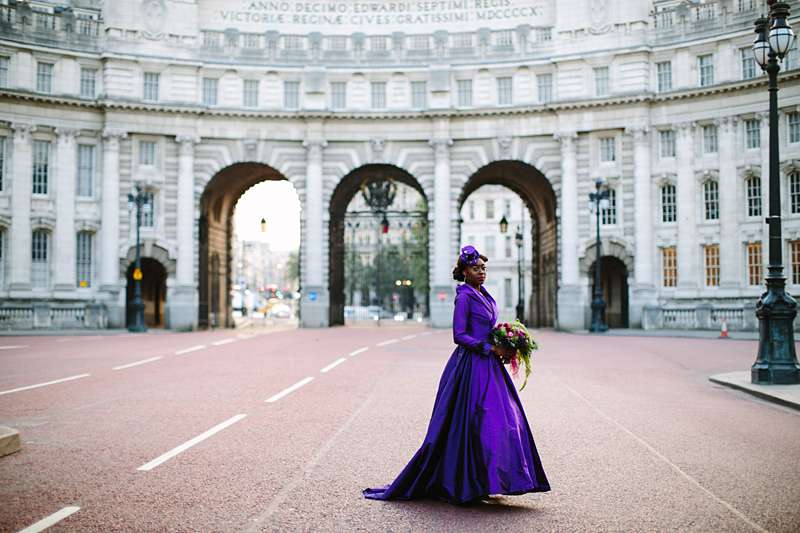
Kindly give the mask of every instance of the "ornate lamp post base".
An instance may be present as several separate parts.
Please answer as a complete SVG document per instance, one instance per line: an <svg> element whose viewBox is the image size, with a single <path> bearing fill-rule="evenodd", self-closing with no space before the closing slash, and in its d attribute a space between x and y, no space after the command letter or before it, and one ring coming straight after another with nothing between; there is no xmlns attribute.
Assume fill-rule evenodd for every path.
<svg viewBox="0 0 800 533"><path fill-rule="evenodd" d="M795 384L800 383L800 365L797 361L793 328L793 321L797 314L797 303L784 289L781 282L779 286L769 287L757 304L756 315L760 322L760 338L757 358L751 369L751 382L755 384Z"/></svg>
<svg viewBox="0 0 800 533"><path fill-rule="evenodd" d="M601 332L605 332L609 329L603 319L603 315L605 310L606 304L602 297L599 298L595 297L591 303L592 315L592 322L589 331L594 333Z"/></svg>

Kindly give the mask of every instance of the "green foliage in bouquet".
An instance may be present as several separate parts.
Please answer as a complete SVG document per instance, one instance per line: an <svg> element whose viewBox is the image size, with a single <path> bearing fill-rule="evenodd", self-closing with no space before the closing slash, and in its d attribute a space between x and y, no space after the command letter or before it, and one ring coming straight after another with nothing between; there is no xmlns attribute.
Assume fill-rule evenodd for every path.
<svg viewBox="0 0 800 533"><path fill-rule="evenodd" d="M489 336L489 342L494 345L512 349L517 353L512 357L500 357L502 364L510 364L512 369L512 375L516 376L520 366L520 361L525 365L525 380L520 390L521 392L526 385L529 376L531 372L531 353L539 347L523 324L517 320L512 323L501 323L495 326Z"/></svg>

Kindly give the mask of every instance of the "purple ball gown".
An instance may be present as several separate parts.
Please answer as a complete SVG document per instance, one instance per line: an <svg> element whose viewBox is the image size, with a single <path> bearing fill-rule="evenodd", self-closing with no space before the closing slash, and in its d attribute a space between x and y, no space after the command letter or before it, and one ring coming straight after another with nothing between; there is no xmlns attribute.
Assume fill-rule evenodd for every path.
<svg viewBox="0 0 800 533"><path fill-rule="evenodd" d="M500 361L490 351L488 337L497 319L497 304L483 286L480 293L465 283L457 288L453 324L454 341L458 345L446 365L440 381L427 433L421 447L391 485L363 490L365 498L380 500L434 498L456 504L466 503L493 494L515 495L524 493L549 491L550 487L538 455L532 434L512 380Z"/></svg>

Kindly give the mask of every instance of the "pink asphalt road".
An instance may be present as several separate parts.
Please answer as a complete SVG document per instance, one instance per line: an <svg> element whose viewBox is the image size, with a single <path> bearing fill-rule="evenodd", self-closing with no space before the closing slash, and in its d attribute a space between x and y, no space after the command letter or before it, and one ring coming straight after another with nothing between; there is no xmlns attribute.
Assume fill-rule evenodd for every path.
<svg viewBox="0 0 800 533"><path fill-rule="evenodd" d="M709 374L749 368L755 356L755 342L632 337L600 337L541 332L532 380L521 394L553 491L543 494L493 498L485 504L459 508L435 502L377 502L362 499L360 489L390 482L415 451L424 434L440 373L453 348L450 332L412 328L337 328L328 330L230 331L130 336L0 338L0 423L21 430L23 450L0 460L0 531L18 531L69 507L75 512L53 524L51 531L669 531L797 531L800 526L800 462L800 413L709 383Z"/></svg>

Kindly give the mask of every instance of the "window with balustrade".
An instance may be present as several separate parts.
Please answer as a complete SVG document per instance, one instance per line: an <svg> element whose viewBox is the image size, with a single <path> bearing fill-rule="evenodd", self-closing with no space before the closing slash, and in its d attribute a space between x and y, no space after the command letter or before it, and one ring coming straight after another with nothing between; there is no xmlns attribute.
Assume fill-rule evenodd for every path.
<svg viewBox="0 0 800 533"><path fill-rule="evenodd" d="M759 240L758 242L750 242L746 243L747 262L748 282L749 285L754 286L760 285L763 281L763 267L762 244Z"/></svg>
<svg viewBox="0 0 800 533"><path fill-rule="evenodd" d="M498 105L511 105L513 102L513 86L511 77L499 77L496 79L497 91L497 101Z"/></svg>
<svg viewBox="0 0 800 533"><path fill-rule="evenodd" d="M32 184L32 190L33 194L37 194L44 195L48 194L49 182L50 158L50 149L51 145L50 141L42 140L34 140L33 145L33 161Z"/></svg>
<svg viewBox="0 0 800 533"><path fill-rule="evenodd" d="M703 153L708 154L713 154L718 153L718 129L716 125L705 125L702 127L703 147Z"/></svg>
<svg viewBox="0 0 800 533"><path fill-rule="evenodd" d="M45 62L37 62L36 91L44 93L52 93L53 87L53 80L54 64Z"/></svg>
<svg viewBox="0 0 800 533"><path fill-rule="evenodd" d="M745 179L747 217L760 217L762 213L762 203L761 182L761 178L757 176L751 176Z"/></svg>
<svg viewBox="0 0 800 533"><path fill-rule="evenodd" d="M677 217L676 194L676 187L672 184L666 184L661 187L660 195L661 199L661 219L663 223L671 223L676 222Z"/></svg>
<svg viewBox="0 0 800 533"><path fill-rule="evenodd" d="M77 165L76 188L76 193L78 197L93 197L93 187L95 168L95 146L88 144L79 144L77 152Z"/></svg>
<svg viewBox="0 0 800 533"><path fill-rule="evenodd" d="M707 54L698 56L699 86L704 87L709 86L714 84L714 67L713 54Z"/></svg>
<svg viewBox="0 0 800 533"><path fill-rule="evenodd" d="M468 107L472 106L473 101L472 88L472 79L462 79L457 81L457 99L459 107Z"/></svg>
<svg viewBox="0 0 800 533"><path fill-rule="evenodd" d="M96 87L97 69L93 68L83 67L80 70L80 97L92 99L96 97Z"/></svg>
<svg viewBox="0 0 800 533"><path fill-rule="evenodd" d="M661 130L659 133L659 153L661 158L674 158L676 154L676 139L674 130Z"/></svg>
<svg viewBox="0 0 800 533"><path fill-rule="evenodd" d="M145 72L143 76L143 99L147 101L158 101L159 95L160 74L156 72Z"/></svg>
<svg viewBox="0 0 800 533"><path fill-rule="evenodd" d="M720 261L719 244L709 244L704 246L703 245L705 278L705 287L715 287L719 286L720 278Z"/></svg>
<svg viewBox="0 0 800 533"><path fill-rule="evenodd" d="M677 269L677 258L676 247L672 246L661 248L662 276L662 287L676 287L678 274Z"/></svg>
<svg viewBox="0 0 800 533"><path fill-rule="evenodd" d="M658 92L667 92L672 90L672 74L671 61L665 61L656 63L657 73L657 78Z"/></svg>
<svg viewBox="0 0 800 533"><path fill-rule="evenodd" d="M50 234L47 230L41 229L37 229L32 232L31 249L31 282L33 287L38 288L49 288L50 284L50 256L49 252Z"/></svg>
<svg viewBox="0 0 800 533"><path fill-rule="evenodd" d="M77 233L76 244L76 282L77 286L83 288L90 287L92 283L93 271L92 255L93 237L93 233L86 231L81 231Z"/></svg>

